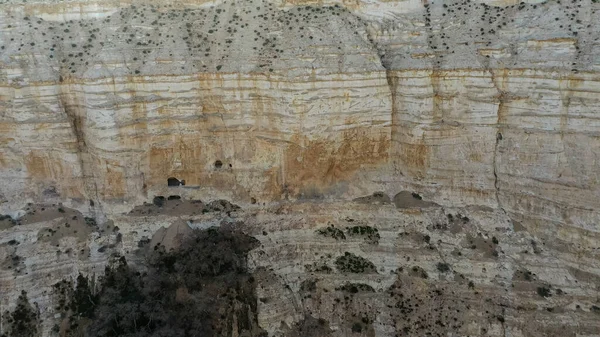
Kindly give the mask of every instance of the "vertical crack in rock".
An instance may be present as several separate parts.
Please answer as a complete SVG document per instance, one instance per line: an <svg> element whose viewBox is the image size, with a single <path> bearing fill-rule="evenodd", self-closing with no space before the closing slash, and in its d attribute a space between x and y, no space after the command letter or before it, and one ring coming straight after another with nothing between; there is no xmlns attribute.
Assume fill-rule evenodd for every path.
<svg viewBox="0 0 600 337"><path fill-rule="evenodd" d="M388 53L379 46L374 36L372 36L373 30L367 30L367 39L378 58L381 66L385 72L386 79L390 93L391 103L391 114L390 139L392 152L396 145L394 145L397 140L397 130L399 126L397 103L397 95L398 77L395 75L391 65L391 61L388 56ZM395 171L397 171L394 159L387 161L392 164ZM394 156L390 154L390 158L394 158Z"/></svg>
<svg viewBox="0 0 600 337"><path fill-rule="evenodd" d="M433 118L437 117L439 112L439 119L443 122L443 111L441 105L442 100L440 96L440 72L443 59L443 55L438 53L438 39L437 32L443 30L443 24L438 27L439 30L435 30L431 23L431 19L432 17L430 4L425 4L424 22L425 24L427 35L427 46L429 50L434 56L434 58L431 64L431 70L430 77L433 94Z"/></svg>
<svg viewBox="0 0 600 337"><path fill-rule="evenodd" d="M78 112L77 104L70 103L70 92L64 92L64 84L60 85L59 102L68 120L77 144L76 143L77 156L81 172L81 177L83 184L85 193L88 198L95 197L95 203L101 208L100 197L98 193L98 188L93 171L89 167L89 149L85 137L82 117Z"/></svg>
<svg viewBox="0 0 600 337"><path fill-rule="evenodd" d="M500 201L499 194L499 190L497 168L497 159L499 142L501 139L501 134L502 133L498 132L495 143L493 158L493 167L494 183L496 202L497 200L498 207L504 211Z"/></svg>
<svg viewBox="0 0 600 337"><path fill-rule="evenodd" d="M393 150L395 147L395 143L398 139L397 130L399 126L397 106L397 93L398 77L395 76L392 70L390 70L382 61L382 66L384 66L386 74L386 79L390 91L391 103L391 121L390 138Z"/></svg>
<svg viewBox="0 0 600 337"><path fill-rule="evenodd" d="M505 91L500 88L496 81L496 77L494 72L489 66L489 64L485 64L485 70L488 71L491 77L491 82L498 92L497 99L498 99L497 120L496 124L497 128L497 132L495 141L492 166L493 164L494 186L495 192L495 196L499 210L500 208L505 214L506 212L503 207L499 196L500 192L498 176L498 171L497 162L499 142L502 140L501 126L502 120L502 116L507 95Z"/></svg>

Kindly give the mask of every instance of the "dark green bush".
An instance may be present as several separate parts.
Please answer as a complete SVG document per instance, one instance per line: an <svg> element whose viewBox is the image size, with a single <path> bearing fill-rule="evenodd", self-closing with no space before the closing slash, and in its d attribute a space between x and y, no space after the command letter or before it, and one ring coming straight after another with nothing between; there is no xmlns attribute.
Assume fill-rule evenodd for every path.
<svg viewBox="0 0 600 337"><path fill-rule="evenodd" d="M442 273L445 273L449 271L450 269L450 265L448 263L440 262L437 265L437 270Z"/></svg>
<svg viewBox="0 0 600 337"><path fill-rule="evenodd" d="M305 280L301 283L300 288L302 291L311 292L315 291L316 290L316 286L317 280L313 279L308 279L306 280Z"/></svg>
<svg viewBox="0 0 600 337"><path fill-rule="evenodd" d="M84 217L85 224L91 227L96 227L97 225L97 223L95 219L91 217Z"/></svg>
<svg viewBox="0 0 600 337"><path fill-rule="evenodd" d="M343 240L347 239L343 231L337 228L332 225L328 226L328 227L320 229L317 230L317 234L327 237L329 237L333 238L337 240Z"/></svg>
<svg viewBox="0 0 600 337"><path fill-rule="evenodd" d="M377 228L376 228L369 226L355 226L348 228L347 231L350 236L363 236L369 241L374 243L378 243L380 236Z"/></svg>
<svg viewBox="0 0 600 337"><path fill-rule="evenodd" d="M544 286L540 287L537 287L537 294L542 297L546 298L551 296L551 292L550 289Z"/></svg>
<svg viewBox="0 0 600 337"><path fill-rule="evenodd" d="M376 268L374 264L368 260L364 258L348 252L344 252L346 253L342 256L338 257L335 262L336 266L341 272L358 273L376 273Z"/></svg>
<svg viewBox="0 0 600 337"><path fill-rule="evenodd" d="M350 293L369 292L375 292L374 288L367 284L359 283L346 283L342 286L335 289Z"/></svg>
<svg viewBox="0 0 600 337"><path fill-rule="evenodd" d="M421 267L417 266L413 266L410 271L410 274L413 276L419 277L425 279L429 278L428 277L428 273Z"/></svg>

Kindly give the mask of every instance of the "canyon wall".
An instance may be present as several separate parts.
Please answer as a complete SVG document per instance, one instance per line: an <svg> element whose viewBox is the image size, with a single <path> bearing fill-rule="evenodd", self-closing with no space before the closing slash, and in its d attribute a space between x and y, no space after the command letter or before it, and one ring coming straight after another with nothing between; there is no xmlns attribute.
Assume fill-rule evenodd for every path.
<svg viewBox="0 0 600 337"><path fill-rule="evenodd" d="M265 298L286 298L285 284L298 293L318 250L329 253L329 265L346 250L373 260L381 275L356 276L356 282L370 284L379 295L389 296L394 282L406 281L397 267L413 268L410 259L451 289L461 285L460 274L476 282L496 305L493 315L512 317L513 336L562 335L553 324L583 327L579 335L594 335L593 300L598 297L600 224L600 4L596 0L544 1L307 1L303 0L201 1L34 1L0 0L0 214L22 215L25 204L64 204L68 215L48 215L36 205L37 218L21 226L6 226L0 219L0 260L8 262L15 253L28 261L0 274L0 288L8 295L0 300L9 305L21 289L31 289L47 317L52 318L50 283L80 271L100 273L107 260L106 245L131 255L140 241L181 218L147 213L142 217L122 215L156 196L178 195L185 199L229 199L248 210L232 218L245 222L264 245L254 258L256 270L271 269L262 281L271 284L275 273L282 291L258 293ZM427 200L474 219L463 232L441 233L434 227L449 221L443 209L425 211L359 206L349 200L377 191L392 196L401 191L415 192ZM330 320L340 337L350 331L331 307L331 297L321 306L304 298L295 298L291 307L277 300L260 304L260 324L272 335L287 334L278 323L296 324L304 307ZM356 241L333 242L314 233L333 222L345 230L351 217L382 230L382 244L373 246ZM524 281L518 272L535 270L535 282L566 290L569 296L547 299L527 296L510 286ZM495 236L503 243L499 258L480 251L459 259L454 249L469 249L467 241ZM117 233L93 231L80 222L85 216L116 223L124 241L115 243ZM370 323L376 336L386 336L401 328L389 312ZM79 231L57 238L45 232L70 219ZM405 241L404 231L433 238L434 249ZM316 282L329 290L339 286L347 276L333 273ZM450 276L435 270L438 257L456 268ZM490 335L506 335L505 324L493 323ZM222 219L207 216L193 221L217 225ZM474 323L467 334L481 335L482 323ZM475 298L470 312L483 311L485 306ZM548 312L560 307L558 319ZM23 243L14 248L11 239ZM48 319L45 332L54 324Z"/></svg>
<svg viewBox="0 0 600 337"><path fill-rule="evenodd" d="M382 189L392 194L403 189L413 189L440 203L452 205L476 204L496 207L538 223L565 224L580 230L592 230L598 218L598 138L599 80L598 5L590 1L528 3L463 1L422 3L418 1L360 2L255 1L247 2L4 2L0 13L1 181L2 208L8 210L29 201L68 200L71 205L85 211L91 199L98 213L120 212L157 195L179 194L191 197L222 196L246 203L329 196L347 198ZM168 188L167 178L185 180L185 187Z"/></svg>
<svg viewBox="0 0 600 337"><path fill-rule="evenodd" d="M567 223L587 230L598 217L598 102L599 80L598 5L589 1L529 4L462 2L365 2L319 3L257 1L253 2L159 3L90 2L2 4L1 48L2 145L0 157L3 201L9 205L55 197L83 207L90 200L113 209L127 209L157 194L170 194L166 179L174 177L187 183L176 193L189 196L224 195L243 202L322 196L350 197L381 189L392 192L410 187L443 204L486 204L543 221Z"/></svg>

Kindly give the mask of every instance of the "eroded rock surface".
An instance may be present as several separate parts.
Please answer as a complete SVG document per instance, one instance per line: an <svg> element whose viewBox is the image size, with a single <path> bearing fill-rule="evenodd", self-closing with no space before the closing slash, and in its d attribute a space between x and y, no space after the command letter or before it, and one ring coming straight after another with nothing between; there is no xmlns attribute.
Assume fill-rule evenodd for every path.
<svg viewBox="0 0 600 337"><path fill-rule="evenodd" d="M256 283L258 325L272 336L291 336L315 333L331 336L409 336L427 334L445 336L449 333L461 336L483 335L494 336L593 336L600 328L599 275L597 271L598 251L561 245L549 235L541 236L523 229L502 211L477 207L455 208L432 207L399 209L392 204L371 204L320 201L313 202L285 203L270 207L254 207L230 212L211 212L185 216L164 214L150 217L128 214L114 217L111 227L100 225L82 241L72 236L42 240L39 235L55 220L34 224L18 225L2 232L0 250L7 260L11 254L20 256L18 268L2 268L0 282L4 302L9 309L22 290L27 290L29 298L37 303L45 336L52 336L52 328L58 320L52 285L63 279L74 280L79 273L99 276L111 255L124 255L133 263L139 260L139 252L161 242L174 248L191 229L217 226L242 232L255 237L260 243L250 254L248 263ZM90 248L80 253L81 246Z"/></svg>
<svg viewBox="0 0 600 337"><path fill-rule="evenodd" d="M2 121L0 164L4 208L20 206L26 201L68 201L78 209L89 209L88 200L94 200L96 213L122 212L156 195L181 195L191 199L224 197L243 202L335 196L353 199L378 189L392 195L401 190L415 190L439 204L491 206L537 223L552 223L570 236L593 230L598 218L598 130L599 4L591 0L533 3L450 1L327 2L319 5L303 2L255 0L241 3L233 1L205 2L32 2L4 1L0 10L0 86ZM169 188L169 178L184 183Z"/></svg>
<svg viewBox="0 0 600 337"><path fill-rule="evenodd" d="M594 0L554 1L303 1L272 0L230 1L38 1L0 0L0 269L0 302L10 308L23 289L39 306L46 335L55 321L50 284L79 273L100 274L111 253L137 258L136 251L149 246L157 230L175 223L195 227L240 226L264 245L250 254L259 286L259 324L272 335L316 334L382 336L454 333L458 335L569 336L598 334L600 191L599 187L600 35L600 4ZM346 255L361 263L340 271L335 261ZM227 199L232 203L193 201Z"/></svg>

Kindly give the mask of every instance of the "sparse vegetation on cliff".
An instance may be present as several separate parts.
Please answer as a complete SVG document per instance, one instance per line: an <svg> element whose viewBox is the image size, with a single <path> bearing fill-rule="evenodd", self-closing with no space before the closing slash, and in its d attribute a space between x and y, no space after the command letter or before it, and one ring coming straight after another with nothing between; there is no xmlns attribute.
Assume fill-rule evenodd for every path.
<svg viewBox="0 0 600 337"><path fill-rule="evenodd" d="M329 274L333 272L332 268L327 265L328 264L316 262L311 265L311 264L304 265L307 272L312 272Z"/></svg>
<svg viewBox="0 0 600 337"><path fill-rule="evenodd" d="M369 226L363 225L365 226L355 226L348 228L347 232L351 236L360 236L364 237L367 242L371 243L376 244L379 242L380 236L377 228L376 228Z"/></svg>
<svg viewBox="0 0 600 337"><path fill-rule="evenodd" d="M18 297L15 309L11 312L7 311L2 314L3 322L4 332L0 337L36 337L40 336L39 325L39 310L35 306L30 304L26 291L22 291L19 297Z"/></svg>
<svg viewBox="0 0 600 337"><path fill-rule="evenodd" d="M321 318L317 319L317 318L307 315L304 319L294 325L293 329L290 331L289 336L292 337L326 337L331 336L332 332L327 321Z"/></svg>
<svg viewBox="0 0 600 337"><path fill-rule="evenodd" d="M348 252L344 252L346 253L342 256L338 257L335 262L335 264L339 271L343 272L352 273L376 273L376 268L374 264L370 261L364 258Z"/></svg>
<svg viewBox="0 0 600 337"><path fill-rule="evenodd" d="M337 240L345 240L346 238L345 234L344 233L341 229L334 227L334 225L333 224L329 224L329 226L325 228L319 229L317 230L317 234L327 237L329 237L333 238Z"/></svg>
<svg viewBox="0 0 600 337"><path fill-rule="evenodd" d="M437 270L441 273L445 273L449 271L451 269L449 264L444 262L438 262L436 268L437 266Z"/></svg>
<svg viewBox="0 0 600 337"><path fill-rule="evenodd" d="M549 288L544 286L540 287L537 287L537 294L542 297L546 298L551 296L551 292Z"/></svg>
<svg viewBox="0 0 600 337"><path fill-rule="evenodd" d="M428 277L428 273L421 267L417 266L413 266L410 270L409 275L416 277L421 277L419 278L427 279Z"/></svg>
<svg viewBox="0 0 600 337"><path fill-rule="evenodd" d="M374 288L367 284L361 283L346 283L342 286L335 289L338 290L354 294L356 293L363 292L375 292Z"/></svg>

